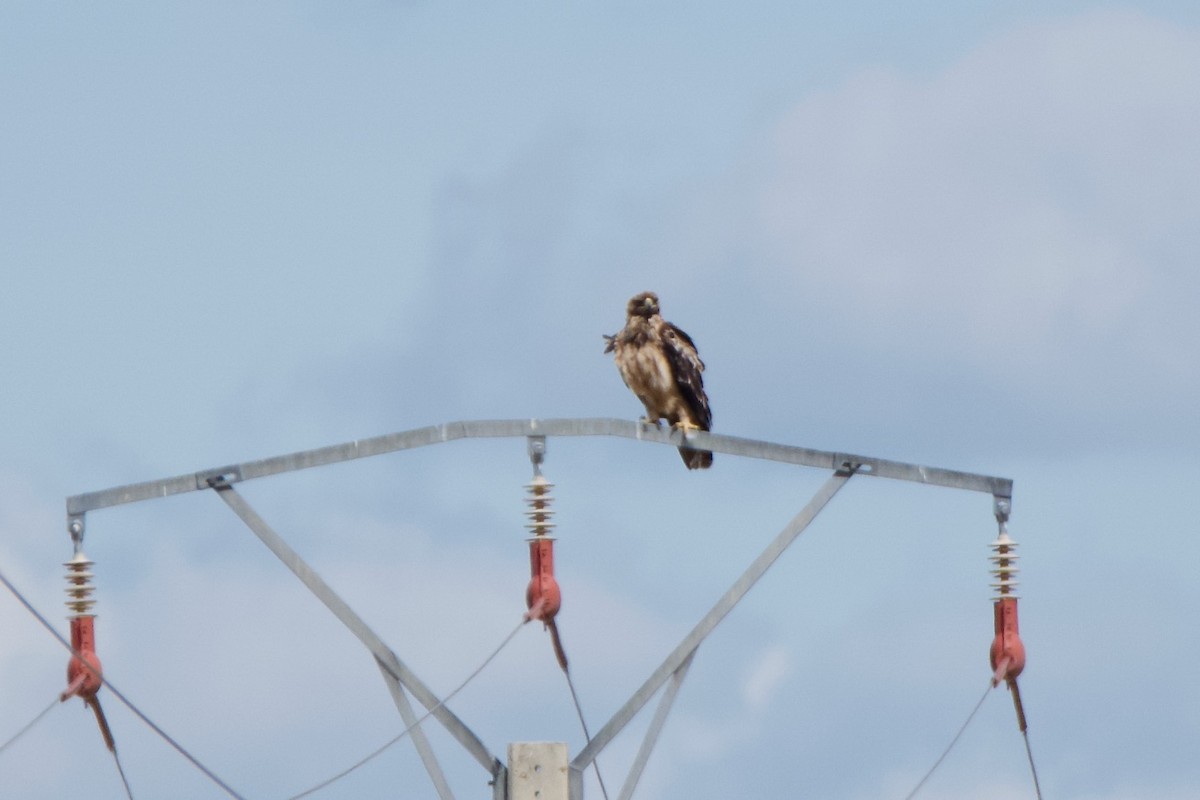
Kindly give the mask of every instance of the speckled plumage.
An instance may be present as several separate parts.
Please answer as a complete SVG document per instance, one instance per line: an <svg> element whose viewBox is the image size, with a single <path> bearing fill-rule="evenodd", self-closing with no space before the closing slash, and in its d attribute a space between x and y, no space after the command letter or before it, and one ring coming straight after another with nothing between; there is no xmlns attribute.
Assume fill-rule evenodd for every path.
<svg viewBox="0 0 1200 800"><path fill-rule="evenodd" d="M606 351L614 353L615 363L625 383L641 401L646 411L646 421L657 425L661 418L677 428L709 431L711 426L711 412L703 384L704 365L691 338L684 331L661 318L657 295L652 292L643 292L628 301L626 326L616 334L606 337ZM712 464L712 452L681 446L680 453L688 469L707 468Z"/></svg>

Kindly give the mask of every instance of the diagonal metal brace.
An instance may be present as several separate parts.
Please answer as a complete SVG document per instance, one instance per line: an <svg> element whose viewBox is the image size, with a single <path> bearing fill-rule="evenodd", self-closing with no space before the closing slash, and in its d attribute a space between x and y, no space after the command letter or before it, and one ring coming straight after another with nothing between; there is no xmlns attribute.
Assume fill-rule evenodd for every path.
<svg viewBox="0 0 1200 800"><path fill-rule="evenodd" d="M786 526L626 703L578 754L570 764L570 800L582 800L582 775L584 770L666 682L674 677L676 685L670 691L677 690L681 669L685 671L698 647L790 545L808 526L825 506L858 469L858 463L848 462L827 480L809 502ZM644 766L645 758L639 753L637 768ZM661 729L662 719L654 721Z"/></svg>
<svg viewBox="0 0 1200 800"><path fill-rule="evenodd" d="M376 663L379 668L403 722L424 765L437 793L439 800L454 800L454 796L439 763L423 730L418 724L418 718L399 680L394 677L377 658Z"/></svg>
<svg viewBox="0 0 1200 800"><path fill-rule="evenodd" d="M663 694L628 775L617 800L631 800L633 794L673 705L677 695L690 667L696 651L693 650L679 668L672 675Z"/></svg>
<svg viewBox="0 0 1200 800"><path fill-rule="evenodd" d="M366 647L374 656L383 674L408 690L463 746L494 778L502 773L503 765L465 724L439 700L427 686L412 672L364 621L257 513L230 484L214 479L212 486L216 493L259 538L301 581ZM418 726L412 733L415 743L425 738ZM431 770L435 785L439 780ZM406 716L405 724L411 724Z"/></svg>

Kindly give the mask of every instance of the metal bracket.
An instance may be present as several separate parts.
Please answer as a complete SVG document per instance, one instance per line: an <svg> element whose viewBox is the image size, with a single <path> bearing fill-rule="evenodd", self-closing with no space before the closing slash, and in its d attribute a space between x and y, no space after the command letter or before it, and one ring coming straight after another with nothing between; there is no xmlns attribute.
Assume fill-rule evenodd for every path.
<svg viewBox="0 0 1200 800"><path fill-rule="evenodd" d="M240 466L232 465L223 468L204 470L195 474L195 485L197 490L202 490L224 486L239 482L243 479Z"/></svg>
<svg viewBox="0 0 1200 800"><path fill-rule="evenodd" d="M998 525L1000 536L1007 536L1007 525L1011 511L1011 498L997 495L993 499L994 513Z"/></svg>
<svg viewBox="0 0 1200 800"><path fill-rule="evenodd" d="M67 526L69 534L74 544L74 553L78 555L82 550L85 531L85 518L83 514L73 514L68 516Z"/></svg>
<svg viewBox="0 0 1200 800"><path fill-rule="evenodd" d="M545 435L531 435L527 437L527 449L530 460L533 467L535 477L541 475L541 465L544 463L547 450L546 439Z"/></svg>

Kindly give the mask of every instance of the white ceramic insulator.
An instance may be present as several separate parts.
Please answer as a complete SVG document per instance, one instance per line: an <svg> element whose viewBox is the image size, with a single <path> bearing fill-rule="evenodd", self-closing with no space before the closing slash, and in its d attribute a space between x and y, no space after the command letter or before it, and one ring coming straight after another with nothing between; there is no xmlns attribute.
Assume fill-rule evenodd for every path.
<svg viewBox="0 0 1200 800"><path fill-rule="evenodd" d="M92 597L94 590L92 583L95 574L89 570L95 563L87 559L83 552L79 552L68 562L63 565L67 567L66 579L69 585L65 591L70 599L65 603L74 616L83 616L88 615L96 603Z"/></svg>
<svg viewBox="0 0 1200 800"><path fill-rule="evenodd" d="M529 495L525 500L531 508L525 512L525 516L531 521L524 526L536 536L546 536L556 527L552 521L555 512L550 507L553 502L550 492L554 485L548 482L542 475L538 474L534 478L532 482L525 487Z"/></svg>
<svg viewBox="0 0 1200 800"><path fill-rule="evenodd" d="M994 552L989 558L993 563L993 568L990 572L995 578L995 582L991 583L991 588L997 592L994 599L1011 598L1016 597L1014 590L1020 584L1016 579L1019 569L1017 563L1019 556L1015 553L1017 543L1009 538L1007 532L1002 530L997 539L989 545Z"/></svg>

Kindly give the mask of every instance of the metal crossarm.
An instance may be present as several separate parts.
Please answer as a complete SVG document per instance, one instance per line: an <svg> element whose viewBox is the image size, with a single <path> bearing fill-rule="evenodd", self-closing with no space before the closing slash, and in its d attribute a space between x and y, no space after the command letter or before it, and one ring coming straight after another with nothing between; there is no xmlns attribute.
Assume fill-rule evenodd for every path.
<svg viewBox="0 0 1200 800"><path fill-rule="evenodd" d="M679 447L684 437L678 430L654 428L635 421L601 418L462 421L416 429L161 479L67 497L67 514L78 518L88 511L206 489L214 478L231 483L463 439L535 436L610 436ZM1011 498L1013 481L1008 479L844 453L811 449L697 431L688 434L687 445L716 452L790 464L836 470L846 463L858 463L860 474L988 493L999 498Z"/></svg>

